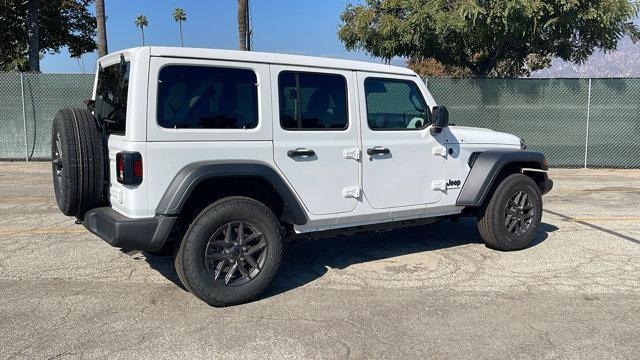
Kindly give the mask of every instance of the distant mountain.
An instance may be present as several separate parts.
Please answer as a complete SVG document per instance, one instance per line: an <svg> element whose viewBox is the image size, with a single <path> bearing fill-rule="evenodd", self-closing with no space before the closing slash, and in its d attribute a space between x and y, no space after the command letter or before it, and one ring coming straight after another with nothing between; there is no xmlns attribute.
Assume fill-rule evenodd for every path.
<svg viewBox="0 0 640 360"><path fill-rule="evenodd" d="M594 53L584 64L578 65L558 59L554 59L550 68L534 72L531 77L538 78L572 78L625 77L640 77L640 43L633 44L630 40L626 39L620 42L617 50L606 54L601 51Z"/></svg>

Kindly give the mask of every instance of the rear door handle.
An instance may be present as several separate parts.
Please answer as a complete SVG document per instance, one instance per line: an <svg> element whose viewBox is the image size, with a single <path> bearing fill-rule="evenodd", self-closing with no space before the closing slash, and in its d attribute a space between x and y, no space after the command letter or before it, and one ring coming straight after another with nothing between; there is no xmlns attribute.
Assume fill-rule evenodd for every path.
<svg viewBox="0 0 640 360"><path fill-rule="evenodd" d="M315 151L311 149L302 148L298 148L296 149L287 151L287 155L291 158L298 157L311 157L316 155Z"/></svg>
<svg viewBox="0 0 640 360"><path fill-rule="evenodd" d="M389 149L384 147L376 146L377 147L367 149L367 154L371 156L374 155L386 155L390 154L390 150Z"/></svg>

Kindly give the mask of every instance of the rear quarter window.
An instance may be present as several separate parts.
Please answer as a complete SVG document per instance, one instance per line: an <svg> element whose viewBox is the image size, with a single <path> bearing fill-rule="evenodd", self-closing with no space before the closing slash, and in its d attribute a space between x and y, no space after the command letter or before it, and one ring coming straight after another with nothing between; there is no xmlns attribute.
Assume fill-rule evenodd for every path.
<svg viewBox="0 0 640 360"><path fill-rule="evenodd" d="M258 107L257 76L252 70L231 68L179 65L170 65L164 67L160 70L158 84L157 115L157 121L160 126L165 128L186 129L192 128L205 129L252 129L258 125Z"/></svg>

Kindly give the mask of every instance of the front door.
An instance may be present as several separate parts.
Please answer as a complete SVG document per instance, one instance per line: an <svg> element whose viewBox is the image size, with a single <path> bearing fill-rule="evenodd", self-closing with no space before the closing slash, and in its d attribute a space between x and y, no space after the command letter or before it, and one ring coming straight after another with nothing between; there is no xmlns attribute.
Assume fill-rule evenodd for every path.
<svg viewBox="0 0 640 360"><path fill-rule="evenodd" d="M274 159L277 166L291 184L309 211L317 215L342 213L354 210L359 196L358 127L356 106L357 98L354 83L354 73L350 71L326 71L284 66L271 65L273 121Z"/></svg>
<svg viewBox="0 0 640 360"><path fill-rule="evenodd" d="M431 135L429 108L420 90L416 77L408 77L363 73L358 73L358 86L360 91L363 164L363 190L365 199L375 208L380 209L436 203L442 198L443 192L437 187L444 178L444 171L446 152L443 133Z"/></svg>

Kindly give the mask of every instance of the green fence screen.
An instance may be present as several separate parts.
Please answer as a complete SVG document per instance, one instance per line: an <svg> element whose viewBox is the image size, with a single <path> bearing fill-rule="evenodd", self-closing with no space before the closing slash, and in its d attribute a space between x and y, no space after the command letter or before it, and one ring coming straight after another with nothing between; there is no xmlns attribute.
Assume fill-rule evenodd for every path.
<svg viewBox="0 0 640 360"><path fill-rule="evenodd" d="M94 76L77 74L40 74L32 73L0 72L0 130L0 143L0 160L48 160L51 155L51 145L50 141L53 116L58 109L66 107L84 107L83 100L91 97Z"/></svg>
<svg viewBox="0 0 640 360"><path fill-rule="evenodd" d="M526 140L529 149L545 153L551 165L561 167L584 167L596 167L639 168L640 162L640 79L427 79L427 86L439 104L447 106L450 111L450 121L456 125L482 127L515 134Z"/></svg>
<svg viewBox="0 0 640 360"><path fill-rule="evenodd" d="M452 123L461 126L482 127L515 134L526 140L529 149L544 152L553 167L591 167L640 168L640 79L426 79L427 85L437 102L449 108ZM0 73L0 160L45 160L50 158L50 131L53 116L58 109L71 106L82 107L82 100L90 97L93 84L93 75L68 74L23 74L12 72Z"/></svg>

